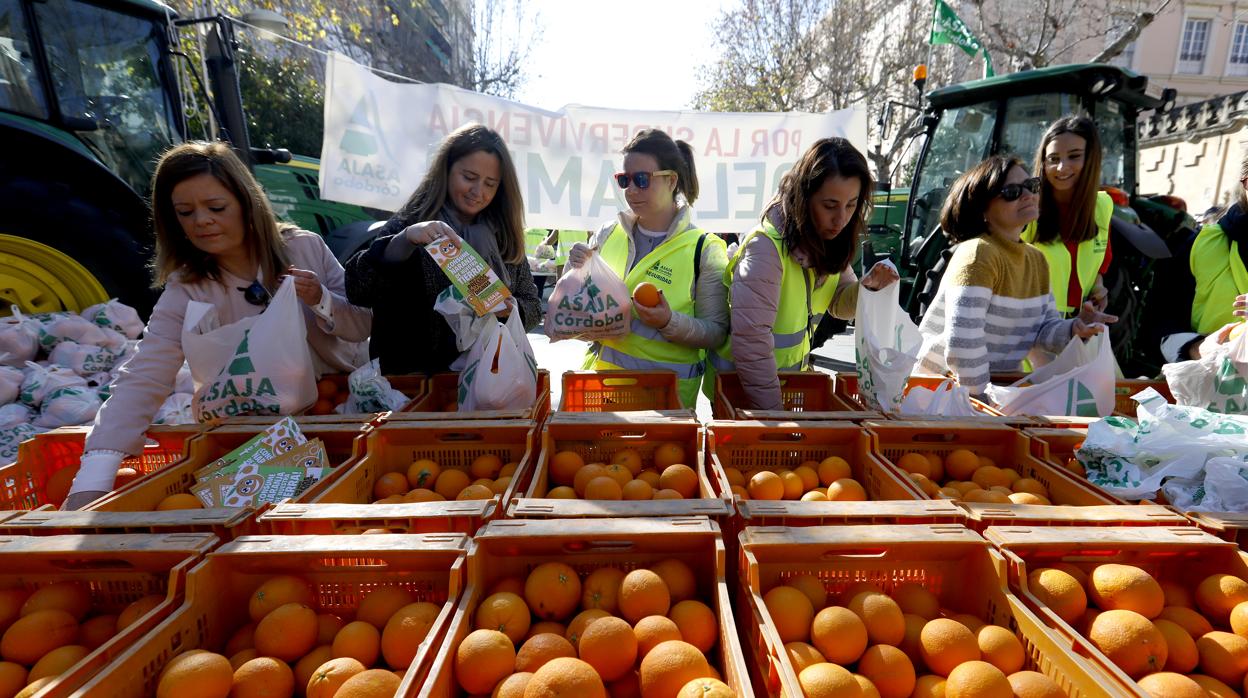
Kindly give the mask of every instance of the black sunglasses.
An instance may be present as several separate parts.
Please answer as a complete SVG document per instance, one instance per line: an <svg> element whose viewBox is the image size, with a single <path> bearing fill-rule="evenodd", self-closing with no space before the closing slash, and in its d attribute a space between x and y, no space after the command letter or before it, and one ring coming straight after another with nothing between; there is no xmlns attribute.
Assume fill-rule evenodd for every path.
<svg viewBox="0 0 1248 698"><path fill-rule="evenodd" d="M254 281L251 285L245 288L241 287L237 289L243 293L245 301L251 305L267 307L271 299L269 292L259 281Z"/></svg>
<svg viewBox="0 0 1248 698"><path fill-rule="evenodd" d="M632 174L624 173L618 173L614 176L618 186L623 189L629 186L630 181L635 184L638 189L648 189L650 185L652 177L670 175L675 175L677 172L670 170L660 170L653 172L636 172Z"/></svg>
<svg viewBox="0 0 1248 698"><path fill-rule="evenodd" d="M1022 195L1024 190L1031 192L1033 194L1038 194L1041 189L1041 179L1038 177L1033 177L1018 183L1007 184L1000 189L999 196L1006 202L1013 202L1019 199Z"/></svg>

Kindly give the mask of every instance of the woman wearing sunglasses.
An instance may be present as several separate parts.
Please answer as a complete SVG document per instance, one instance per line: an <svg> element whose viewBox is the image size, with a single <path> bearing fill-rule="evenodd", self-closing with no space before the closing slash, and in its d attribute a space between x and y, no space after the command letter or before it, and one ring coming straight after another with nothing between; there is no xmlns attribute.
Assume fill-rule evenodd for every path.
<svg viewBox="0 0 1248 698"><path fill-rule="evenodd" d="M872 180L865 157L845 138L828 138L815 142L782 180L778 193L762 214L760 225L743 239L721 282L731 290L731 340L710 355L710 362L716 371L737 371L750 407L766 410L783 410L778 371L803 369L811 349L811 338L821 316L829 312L837 318L852 319L857 306L858 280L851 266L868 218ZM872 290L882 289L899 278L893 266L881 262L866 274L861 283Z"/></svg>
<svg viewBox="0 0 1248 698"><path fill-rule="evenodd" d="M190 300L213 304L223 326L261 313L285 276L293 276L298 298L303 301L308 343L317 372L351 372L366 359L362 342L369 337L371 313L346 301L343 270L321 236L278 222L260 185L227 144L190 142L175 147L163 155L154 172L151 202L157 250L152 265L155 286L164 286L135 355L120 368L111 396L100 409L86 441L82 464L63 507L76 510L110 490L124 456L143 452L145 430L172 389L184 359L181 337L185 312Z"/></svg>
<svg viewBox="0 0 1248 698"><path fill-rule="evenodd" d="M624 149L623 171L615 176L630 209L604 225L586 244L575 244L569 252L569 266L576 269L587 261L592 250L597 251L630 290L647 281L658 288L658 302L651 307L635 301L631 333L622 339L592 344L585 365L586 369L670 370L677 374L682 405L694 408L704 372L703 352L722 343L728 327L727 299L720 278L727 261L723 239L700 230L693 221L691 206L698 196L698 185L691 146L682 141L673 141L665 132L653 129L639 132Z"/></svg>
<svg viewBox="0 0 1248 698"><path fill-rule="evenodd" d="M1112 259L1109 232L1114 206L1109 194L1099 190L1102 164L1102 148L1095 123L1086 116L1068 115L1053 123L1044 134L1036 155L1035 170L1041 173L1038 219L1024 230L1022 238L1044 252L1049 268L1052 290L1059 313L1069 318L1081 311L1086 304L1094 311L1105 311L1109 294L1102 281Z"/></svg>
<svg viewBox="0 0 1248 698"><path fill-rule="evenodd" d="M542 321L541 302L526 258L523 204L516 174L506 145L498 133L481 125L467 125L448 135L438 147L423 181L402 208L382 227L372 245L346 263L347 291L350 301L373 310L375 318L369 353L380 360L381 371L387 374L434 373L446 371L459 354L453 329L434 307L438 295L452 284L424 247L442 236L458 245L464 240L486 261L510 291L515 303L497 315L504 317L518 307L526 331Z"/></svg>
<svg viewBox="0 0 1248 698"><path fill-rule="evenodd" d="M1088 338L1103 331L1103 323L1114 319L1093 310L1067 320L1057 312L1050 290L1049 269L1043 253L1022 241L1021 233L1038 215L1039 178L1032 178L1018 158L993 155L955 180L941 212L942 232L956 245L935 297L920 326L924 341L920 355L920 370L939 375L951 375L982 400L992 372L1017 372L1023 359L1035 348L1058 353L1073 336Z"/></svg>

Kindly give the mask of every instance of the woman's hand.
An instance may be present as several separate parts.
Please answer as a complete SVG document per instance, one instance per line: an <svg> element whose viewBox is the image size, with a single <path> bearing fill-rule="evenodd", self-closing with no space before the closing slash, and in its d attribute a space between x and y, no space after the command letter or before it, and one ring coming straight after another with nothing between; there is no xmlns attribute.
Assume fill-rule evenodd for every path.
<svg viewBox="0 0 1248 698"><path fill-rule="evenodd" d="M573 245L568 254L568 262L567 266L574 269L578 269L588 261L592 254L592 249L586 244L577 242Z"/></svg>
<svg viewBox="0 0 1248 698"><path fill-rule="evenodd" d="M1072 337L1078 337L1082 339L1087 339L1100 334L1106 329L1105 325L1099 324L1089 323L1083 320L1082 316L1075 318L1072 327Z"/></svg>
<svg viewBox="0 0 1248 698"><path fill-rule="evenodd" d="M863 278L861 281L862 286L871 291L879 291L898 281L900 277L895 267L889 261L880 261L875 264Z"/></svg>
<svg viewBox="0 0 1248 698"><path fill-rule="evenodd" d="M1233 304L1234 311L1234 315L1240 317L1248 317L1248 293L1237 297Z"/></svg>
<svg viewBox="0 0 1248 698"><path fill-rule="evenodd" d="M294 279L295 290L298 297L304 304L313 308L321 302L323 294L323 287L317 274L313 271L298 269L292 266L287 271L287 275Z"/></svg>
<svg viewBox="0 0 1248 698"><path fill-rule="evenodd" d="M1084 302L1078 317L1085 325L1100 324L1112 324L1117 322L1119 318L1116 316L1106 314L1098 310L1094 302L1090 300Z"/></svg>
<svg viewBox="0 0 1248 698"><path fill-rule="evenodd" d="M463 242L459 235L446 223L434 220L421 222L411 225L404 229L403 234L413 245L424 247L441 237L446 237L458 248L463 248Z"/></svg>
<svg viewBox="0 0 1248 698"><path fill-rule="evenodd" d="M505 299L503 307L493 313L498 320L506 322L515 307L515 301L513 297Z"/></svg>
<svg viewBox="0 0 1248 698"><path fill-rule="evenodd" d="M633 307L641 321L648 326L657 329L661 330L669 324L672 316L672 311L661 289L659 292L659 303L653 307L648 307L634 301Z"/></svg>
<svg viewBox="0 0 1248 698"><path fill-rule="evenodd" d="M1108 304L1108 289L1101 284L1098 276L1098 281L1091 291L1086 302L1090 303L1097 312L1104 312Z"/></svg>

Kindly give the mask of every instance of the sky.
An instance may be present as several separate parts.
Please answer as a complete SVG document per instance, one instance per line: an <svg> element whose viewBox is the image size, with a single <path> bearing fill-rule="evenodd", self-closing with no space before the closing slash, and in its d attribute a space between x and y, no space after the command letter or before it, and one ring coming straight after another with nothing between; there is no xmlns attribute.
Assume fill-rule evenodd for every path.
<svg viewBox="0 0 1248 698"><path fill-rule="evenodd" d="M700 67L713 62L718 55L710 25L732 0L526 0L539 14L545 32L532 53L527 82L517 96L517 101L553 111L568 104L629 109L662 110L688 109L699 84Z"/></svg>

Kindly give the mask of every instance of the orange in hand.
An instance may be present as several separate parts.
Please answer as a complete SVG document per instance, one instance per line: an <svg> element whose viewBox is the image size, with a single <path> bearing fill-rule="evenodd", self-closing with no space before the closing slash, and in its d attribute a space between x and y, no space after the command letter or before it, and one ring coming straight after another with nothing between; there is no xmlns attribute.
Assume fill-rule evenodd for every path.
<svg viewBox="0 0 1248 698"><path fill-rule="evenodd" d="M634 301L641 305L648 307L655 307L659 305L660 301L660 296L659 291L654 284L647 282L642 282L636 286L633 292L633 297Z"/></svg>

